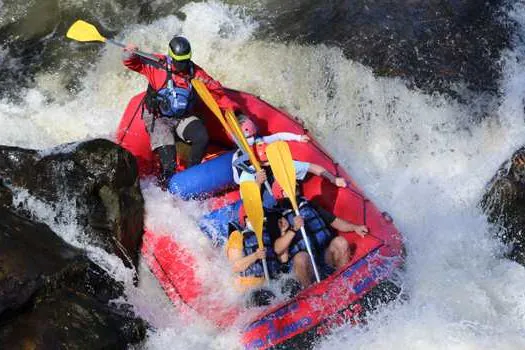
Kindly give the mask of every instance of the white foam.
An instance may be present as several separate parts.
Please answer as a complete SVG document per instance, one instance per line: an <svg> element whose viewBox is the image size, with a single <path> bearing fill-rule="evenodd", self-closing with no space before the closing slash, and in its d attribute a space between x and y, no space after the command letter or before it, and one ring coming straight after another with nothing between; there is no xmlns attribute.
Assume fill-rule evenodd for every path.
<svg viewBox="0 0 525 350"><path fill-rule="evenodd" d="M500 259L504 247L490 236L486 221L477 204L487 182L504 159L524 141L523 100L525 85L525 69L521 60L525 46L520 42L503 56L504 74L500 104L492 116L476 122L478 105L464 106L437 94L431 96L407 88L397 79L375 77L369 69L346 59L340 49L320 45L306 46L256 40L251 36L257 24L245 16L239 8L212 1L188 4L181 9L187 16L185 22L170 16L146 25L131 25L118 39L137 44L145 50L163 51L172 34L184 34L192 41L195 61L230 88L249 91L301 118L317 138L354 177L380 209L389 211L404 234L409 255L403 281L410 298L407 303L389 305L372 318L366 328L346 327L318 346L323 349L505 349L525 348L525 287L525 272L522 266ZM60 89L44 78L40 80L41 87L28 92L25 105L15 105L7 101L0 103L1 143L39 148L96 136L109 136L116 127L129 98L146 87L144 78L121 67L118 49L108 46L82 82L83 86L77 97L46 103L46 90ZM198 316L188 323L160 297L158 284L143 271L141 288L127 287L138 312L157 327L145 343L147 349L180 348L234 348L238 341L237 329L223 335ZM206 209L196 203L182 203L144 183L148 225L169 229L185 247L202 252L197 271L211 285L227 289L231 277L223 256L202 239L195 220ZM511 15L521 22L525 18L523 6L517 3ZM218 295L235 298L227 292Z"/></svg>
<svg viewBox="0 0 525 350"><path fill-rule="evenodd" d="M92 238L83 233L82 227L77 223L76 218L78 209L73 201L65 197L53 204L47 203L29 194L28 190L13 187L13 205L16 207L22 207L28 210L37 221L48 225L53 232L54 232L66 242L75 247L85 250L89 258L117 280L131 285L133 281L133 271L125 267L122 261L115 255L107 253L104 249L93 245Z"/></svg>

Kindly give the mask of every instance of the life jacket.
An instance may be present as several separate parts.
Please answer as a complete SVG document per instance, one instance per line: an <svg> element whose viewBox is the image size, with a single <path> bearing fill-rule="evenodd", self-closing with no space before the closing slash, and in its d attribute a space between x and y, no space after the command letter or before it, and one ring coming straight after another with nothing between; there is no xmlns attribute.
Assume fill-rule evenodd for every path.
<svg viewBox="0 0 525 350"><path fill-rule="evenodd" d="M239 183L239 179L242 172L245 171L251 173L255 173L255 170L251 164L248 155L243 153L239 148L234 154L232 160L232 164L233 176L236 183ZM266 150L267 144L260 137L256 137L252 148L257 159L261 162L266 162L268 159L266 155Z"/></svg>
<svg viewBox="0 0 525 350"><path fill-rule="evenodd" d="M173 117L178 118L183 117L188 110L192 108L195 102L195 94L191 83L191 79L194 75L194 70L193 65L190 65L190 74L186 76L182 77L173 73L171 69L172 58L166 55L166 80L163 88L156 90L149 84L146 96L146 106L150 112L157 116ZM183 81L178 82L181 78Z"/></svg>
<svg viewBox="0 0 525 350"><path fill-rule="evenodd" d="M253 174L255 173L255 169L252 167L247 155L243 153L239 148L234 153L232 157L232 168L233 176L235 183L240 184L240 177L243 171Z"/></svg>
<svg viewBox="0 0 525 350"><path fill-rule="evenodd" d="M328 245L334 235L330 228L315 209L315 208L310 205L306 199L299 197L299 213L303 219L304 223L304 227L312 249L315 254L320 254ZM300 232L297 232L289 247L289 252L291 258L300 251L306 251L306 245ZM293 209L287 209L282 214L292 226L295 215Z"/></svg>
<svg viewBox="0 0 525 350"><path fill-rule="evenodd" d="M272 242L270 237L266 230L263 230L263 244L266 249L266 261L270 278L277 278L281 270L280 268L280 264L274 251ZM256 234L252 230L246 229L241 231L243 238L243 252L245 257L256 252L259 246L258 245ZM262 261L258 259L244 271L240 273L240 276L245 277L264 277L264 270Z"/></svg>

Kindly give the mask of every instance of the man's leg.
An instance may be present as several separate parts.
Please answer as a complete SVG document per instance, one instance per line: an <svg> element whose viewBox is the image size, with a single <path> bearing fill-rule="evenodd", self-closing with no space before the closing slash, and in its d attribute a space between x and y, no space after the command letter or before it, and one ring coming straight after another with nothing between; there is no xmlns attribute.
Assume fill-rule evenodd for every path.
<svg viewBox="0 0 525 350"><path fill-rule="evenodd" d="M150 137L150 141L153 152L157 154L159 158L161 167L160 182L161 187L166 188L168 180L175 171L176 165L176 150L175 141L172 130L173 128L173 121L168 118L158 118L154 119L153 115L146 110L144 110L143 117L146 129Z"/></svg>
<svg viewBox="0 0 525 350"><path fill-rule="evenodd" d="M204 155L209 139L208 133L204 124L200 119L194 116L190 116L180 121L176 128L177 136L187 143L191 143L191 150L188 162L189 167L200 163Z"/></svg>
<svg viewBox="0 0 525 350"><path fill-rule="evenodd" d="M330 243L325 252L325 262L329 265L337 269L342 267L351 260L352 254L348 241L344 237L338 236L333 238Z"/></svg>
<svg viewBox="0 0 525 350"><path fill-rule="evenodd" d="M161 168L161 172L159 180L159 184L163 189L167 189L168 182L171 177L175 172L176 164L176 145L165 145L155 149L154 152L158 154L160 162Z"/></svg>
<svg viewBox="0 0 525 350"><path fill-rule="evenodd" d="M299 282L303 288L305 288L312 284L313 280L313 270L310 258L307 252L301 251L294 256L292 260L293 262L293 269L296 276Z"/></svg>

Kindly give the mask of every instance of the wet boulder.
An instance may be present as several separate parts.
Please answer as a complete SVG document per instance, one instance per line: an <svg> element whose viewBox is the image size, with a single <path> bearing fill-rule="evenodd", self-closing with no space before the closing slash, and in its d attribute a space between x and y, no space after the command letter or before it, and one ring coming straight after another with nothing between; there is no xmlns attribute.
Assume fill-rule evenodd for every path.
<svg viewBox="0 0 525 350"><path fill-rule="evenodd" d="M56 348L83 349L105 348L120 349L126 348L127 344L140 342L146 335L146 323L134 315L126 303L120 306L112 305L109 301L123 296L123 284L114 281L106 272L89 260L82 250L70 246L45 225L26 218L6 208L0 208L0 344L7 349L52 349Z"/></svg>
<svg viewBox="0 0 525 350"><path fill-rule="evenodd" d="M65 220L77 223L93 243L118 256L129 266L137 264L143 229L144 201L140 190L136 159L127 151L109 140L96 139L83 142L62 145L46 151L29 150L16 147L0 146L0 179L18 199L21 192L27 191L31 197L41 201L52 207L57 216L56 220ZM0 193L5 202L10 195Z"/></svg>
<svg viewBox="0 0 525 350"><path fill-rule="evenodd" d="M12 203L12 194L10 190L5 186L3 184L0 178L0 207L10 207Z"/></svg>
<svg viewBox="0 0 525 350"><path fill-rule="evenodd" d="M464 85L473 90L496 92L500 75L500 51L508 45L513 27L506 15L505 2L498 0L481 1L469 0L464 1L450 0L413 0L401 1L379 0L339 0L323 3L322 7L313 1L301 1L286 5L276 2L275 17L264 29L279 40L297 41L301 43L321 43L342 48L345 55L350 58L372 68L378 75L402 77L419 87L428 90L436 89L449 92L457 89L456 84ZM327 65L327 73L332 72Z"/></svg>
<svg viewBox="0 0 525 350"><path fill-rule="evenodd" d="M32 312L23 314L11 320L0 329L0 342L9 349L127 349L129 344L135 344L144 339L146 330L144 322L139 319L135 319L127 312L123 312L109 306L95 302L93 298L65 289L55 295L39 298L32 306Z"/></svg>
<svg viewBox="0 0 525 350"><path fill-rule="evenodd" d="M525 266L525 146L516 151L510 159L504 162L489 183L480 203L490 222L494 224L494 228L498 235L509 247L508 257Z"/></svg>

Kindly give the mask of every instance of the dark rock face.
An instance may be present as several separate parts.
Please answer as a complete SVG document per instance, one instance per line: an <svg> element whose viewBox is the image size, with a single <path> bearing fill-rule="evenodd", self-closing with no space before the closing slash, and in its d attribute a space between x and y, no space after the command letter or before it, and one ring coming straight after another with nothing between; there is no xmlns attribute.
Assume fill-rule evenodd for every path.
<svg viewBox="0 0 525 350"><path fill-rule="evenodd" d="M103 304L94 302L92 298L65 289L56 295L39 299L35 304L31 313L24 314L8 322L0 331L0 340L8 349L58 349L62 348L73 349L127 349L129 343L137 343L145 337L145 324L140 320L131 318L125 312L120 313Z"/></svg>
<svg viewBox="0 0 525 350"><path fill-rule="evenodd" d="M73 219L84 229L87 236L92 238L96 244L102 247L107 251L118 255L129 266L137 264L143 229L144 201L140 191L136 161L130 153L108 140L98 139L89 141L60 146L45 154L41 152L13 147L0 146L0 177L4 184L27 189L31 195L55 207L58 216ZM0 185L0 203L9 201L9 194L2 193ZM74 218L70 217L73 211Z"/></svg>
<svg viewBox="0 0 525 350"><path fill-rule="evenodd" d="M80 349L91 349L100 348L123 349L130 343L137 343L145 337L146 325L143 320L138 319L124 306L120 309L108 304L110 300L122 296L123 288L95 264L91 262L81 250L72 247L61 239L45 225L33 222L5 208L0 208L0 344L7 349L53 349L57 348Z"/></svg>
<svg viewBox="0 0 525 350"><path fill-rule="evenodd" d="M342 0L322 2L304 0L294 2L292 6L280 2L273 8L276 18L270 22L267 31L279 40L285 39L308 43L322 43L342 47L346 56L373 68L377 74L402 77L422 88L429 90L436 89L450 91L454 83L465 82L469 88L478 91L496 91L500 68L497 64L501 49L508 45L511 28L505 21L502 8L503 2L499 0L478 1L436 0L413 0L401 1L379 0Z"/></svg>
<svg viewBox="0 0 525 350"><path fill-rule="evenodd" d="M112 2L82 3L70 2L66 7L56 0L42 0L23 3L4 1L0 18L0 45L10 53L3 58L3 63L0 67L0 76L6 81L19 83L17 87L34 86L34 72L43 71L51 72L56 71L67 72L68 77L62 81L62 85L74 90L78 89L79 75L83 73L78 67L87 66L95 58L102 45L94 44L83 45L77 50L70 40L65 39L65 34L70 25L77 19L82 18L91 22L99 18L106 26L102 32L106 37L112 37L123 29L126 24L138 22L137 15L141 14L141 8L148 2L133 0L117 0ZM15 97L19 89L14 89L3 84L0 88L0 95Z"/></svg>
<svg viewBox="0 0 525 350"><path fill-rule="evenodd" d="M0 179L0 207L10 207L12 203L12 195L9 189L3 185L3 184Z"/></svg>
<svg viewBox="0 0 525 350"><path fill-rule="evenodd" d="M496 91L499 75L498 61L500 49L507 46L512 28L505 17L505 2L501 0L407 0L403 1L381 0L297 0L291 1L265 0L262 7L258 2L236 1L261 23L257 36L263 40L292 41L303 43L321 43L342 48L346 56L373 68L377 74L403 77L427 90L438 89L451 92L456 82L466 82L469 87L478 91ZM79 44L63 39L68 27L79 17L95 24L103 35L110 38L121 31L130 23L148 23L173 13L185 18L177 11L189 0L152 4L147 1L114 1L109 5L91 6L85 3L71 3L66 8L54 0L41 0L35 2L4 4L5 14L0 22L0 43L8 52L0 69L0 74L8 83L0 86L0 96L16 97L20 90L9 88L14 84L18 86L33 86L35 72L61 70L64 74L62 85L76 91L83 71L78 69L93 62L102 46L98 44ZM222 35L228 36L228 29L224 28Z"/></svg>
<svg viewBox="0 0 525 350"><path fill-rule="evenodd" d="M511 159L503 163L500 168L487 187L487 190L481 201L481 206L487 215L489 221L495 225L495 228L502 240L512 248L507 256L525 266L525 159L525 147L522 147L514 153Z"/></svg>

